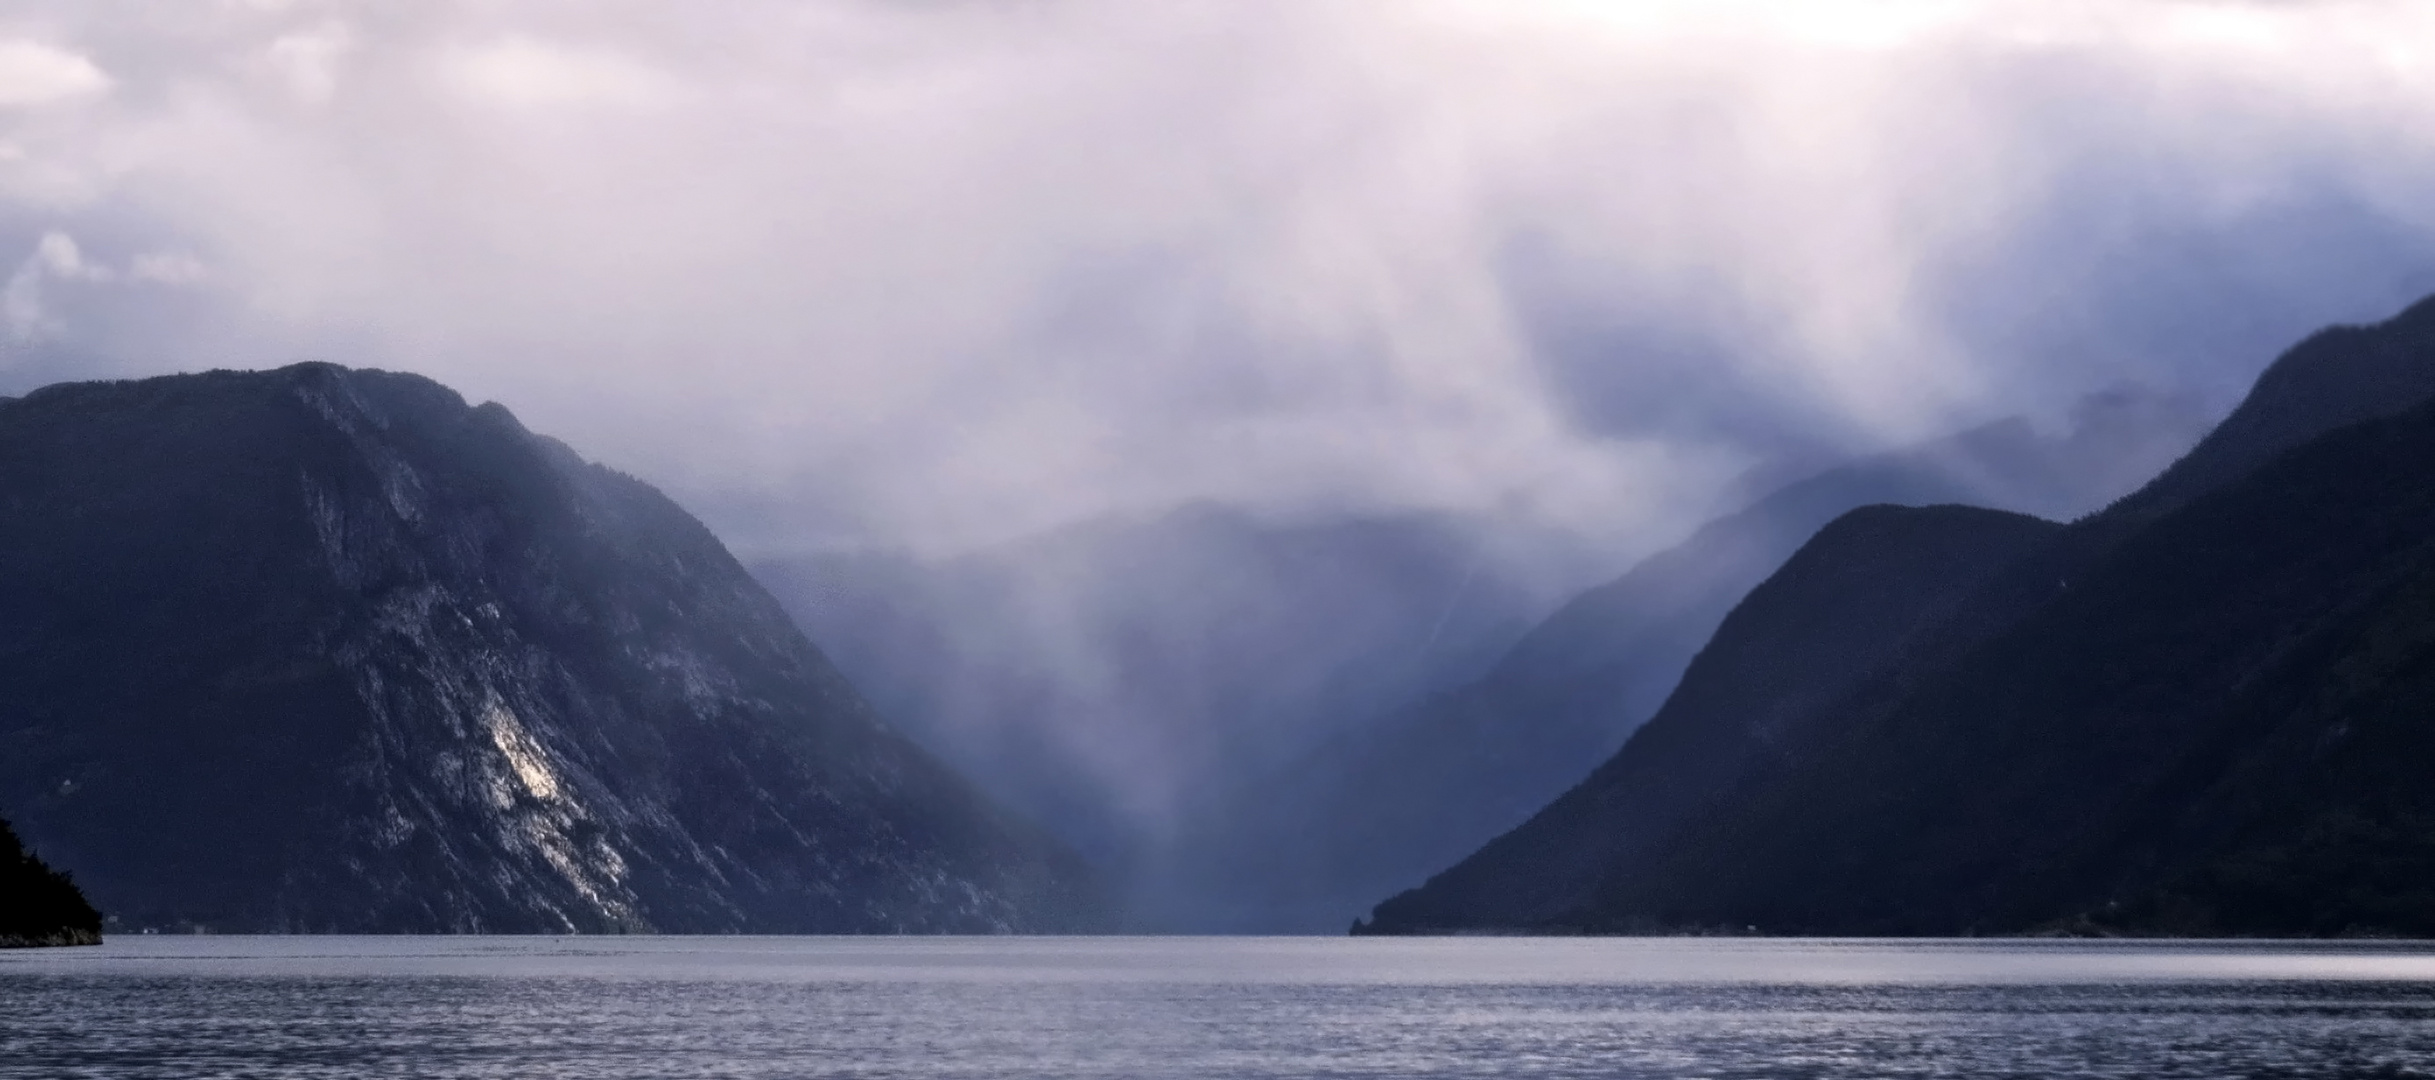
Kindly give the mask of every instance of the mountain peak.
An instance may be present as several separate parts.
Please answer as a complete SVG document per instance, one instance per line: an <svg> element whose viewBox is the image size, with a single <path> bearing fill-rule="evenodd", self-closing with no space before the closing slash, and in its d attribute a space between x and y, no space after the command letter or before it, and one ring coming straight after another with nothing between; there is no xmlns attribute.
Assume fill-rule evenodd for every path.
<svg viewBox="0 0 2435 1080"><path fill-rule="evenodd" d="M128 924L262 930L698 931L989 930L1086 926L1096 905L1081 862L893 733L700 523L650 487L526 431L503 406L470 406L452 390L420 376L319 364L45 388L0 411L0 640L0 746L0 809L78 869L99 903Z"/></svg>
<svg viewBox="0 0 2435 1080"><path fill-rule="evenodd" d="M2189 452L2148 485L2116 505L2122 512L2146 518L2207 491L2224 486L2279 454L2339 427L2403 412L2435 397L2435 296L2429 296L2379 324L2334 326L2317 332L2282 354L2263 372L2241 404Z"/></svg>
<svg viewBox="0 0 2435 1080"><path fill-rule="evenodd" d="M1357 933L1512 928L1637 932L1733 928L1804 934L1937 934L2038 931L2227 934L2425 934L2435 865L2427 775L2435 756L2424 704L2435 697L2435 402L2435 300L2380 325L2319 333L2283 357L2219 431L2133 498L2071 525L1995 530L2010 542L1964 546L1985 556L1946 567L1875 532L1902 519L1871 508L1838 519L1735 608L1660 712L1579 788L1422 887L1388 900Z"/></svg>

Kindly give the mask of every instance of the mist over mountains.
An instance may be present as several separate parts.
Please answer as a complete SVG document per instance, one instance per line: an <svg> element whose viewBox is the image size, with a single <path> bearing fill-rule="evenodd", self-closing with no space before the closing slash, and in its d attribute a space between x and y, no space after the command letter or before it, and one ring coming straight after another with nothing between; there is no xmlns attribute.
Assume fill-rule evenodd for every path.
<svg viewBox="0 0 2435 1080"><path fill-rule="evenodd" d="M180 925L780 926L1030 927L1105 883L1134 928L1333 929L1544 810L1674 699L1686 718L1749 704L1685 672L1797 549L1858 506L1965 504L2067 524L2153 476L2283 348L2317 326L2381 318L2435 285L2435 7L2401 0L2306 4L2083 0L2012 3L1234 0L885 3L851 0L344 3L22 0L0 19L0 396L0 413L49 423L11 484L56 521L0 523L23 561L0 592L0 653L87 676L0 676L6 781L0 811L125 915ZM399 430L490 431L424 457L217 431L206 407L69 445L65 384L303 361L422 373L666 492L682 512L435 405ZM2252 456L2200 455L2106 517L2128 536L2367 411L2283 365L2216 440ZM1942 512L1864 518L1862 533L1954 576L1918 582L1850 547L1794 593L1849 608L1895 654L1922 640L1865 582L1941 595L2018 521ZM67 716L135 729L180 707L264 727L206 748L221 771L292 757L340 777L279 796L197 778L138 797L75 771L170 769L172 751L63 741ZM227 797L242 805L227 863L170 851L186 908L132 901L118 869L81 870L67 810L97 804L121 854L157 815ZM332 904L252 923L290 856L356 883L293 885ZM1997 636L2046 600L2025 586L1934 618ZM290 472L338 495L334 547L300 531ZM396 730L402 766L370 773L326 742ZM400 459L458 502L362 495ZM547 785L525 784L517 729L550 753ZM839 836L857 855L803 859L796 833ZM778 729L844 740L835 751L757 741ZM436 881L430 911L396 909L406 879ZM2393 401L2420 396L2406 373L2375 384ZM1733 631L1790 644L1801 622ZM468 536L536 541L467 556ZM1722 734L1723 761L1771 760ZM153 652L163 669L94 679Z"/></svg>
<svg viewBox="0 0 2435 1080"><path fill-rule="evenodd" d="M2067 434L2046 437L2016 418L1938 441L1841 465L1775 491L1744 509L1704 525L1683 543L1645 559L1621 577L1581 592L1525 635L1484 676L1364 722L1283 770L1238 785L1222 817L1204 820L1195 865L1206 895L1226 896L1226 915L1268 929L1332 929L1375 897L1415 883L1518 823L1578 780L1656 710L1727 613L1825 523L1852 508L1872 504L1922 505L1966 501L2066 519L2102 506L2181 453L2204 429L2204 419L2188 400L2116 390L2083 401Z"/></svg>
<svg viewBox="0 0 2435 1080"><path fill-rule="evenodd" d="M1419 516L1284 524L1216 507L1069 529L941 563L890 554L763 566L840 658L842 673L707 530L655 491L422 378L322 365L49 387L0 406L0 802L37 847L73 870L116 927L226 930L960 932L1094 929L1319 930L1365 898L1456 863L1379 906L1359 930L2331 933L2417 929L2418 795L2422 542L2435 299L2379 326L2321 332L2276 361L2240 408L2174 461L2201 423L2187 399L2122 390L2090 398L2056 435L2014 419L1830 468L1782 487L1556 608L1469 522Z"/></svg>
<svg viewBox="0 0 2435 1080"><path fill-rule="evenodd" d="M1199 502L1289 521L1417 513L1515 521L1628 545L1585 586L1719 513L1713 494L1751 465L1790 454L1812 468L2021 412L2052 425L2077 397L2123 380L2187 393L2223 412L2271 351L2324 323L2372 318L2435 286L2434 76L2390 45L2425 39L2432 16L2417 4L1885 3L1820 0L1791 15L1745 4L1302 0L917 4L719 0L678 21L651 3L512 0L375 9L311 2L154 6L115 0L27 0L0 31L0 314L0 394L57 382L320 359L427 374L664 488L752 561L848 548L963 552L1092 520L1143 520Z"/></svg>
<svg viewBox="0 0 2435 1080"><path fill-rule="evenodd" d="M1725 612L1827 519L1858 505L1973 500L2065 517L2101 506L2160 469L2204 430L2196 404L2178 397L2122 388L2082 401L2065 433L2044 435L2019 418L1828 469L1769 494L1611 582L1566 599L1516 572L1533 561L1496 549L1493 525L1419 516L1281 525L1206 506L1143 521L1095 523L934 564L901 555L854 555L755 566L845 671L914 736L1112 866L1131 885L1135 925L1161 929L1312 932L1336 929L1381 896L1414 883L1519 821L1571 784L1645 719Z"/></svg>
<svg viewBox="0 0 2435 1080"><path fill-rule="evenodd" d="M1512 554L1488 550L1499 538L1474 524L1441 516L1352 517L1302 524L1267 521L1239 510L1199 504L1144 520L1093 521L939 562L884 551L765 563L753 567L860 688L909 733L1101 858L1121 863L1165 842L1228 778L1273 770L1344 724L1482 672L1550 602Z"/></svg>
<svg viewBox="0 0 2435 1080"><path fill-rule="evenodd" d="M2325 330L2278 359L2238 410L2163 476L2102 512L2062 528L1961 508L1856 510L1822 531L1731 614L1656 717L1580 786L1422 887L1389 899L1357 930L1401 933L1485 929L1902 934L2065 932L2276 935L2424 934L2435 877L2425 779L2435 760L2425 716L2430 607L2435 367L2435 298L2378 325Z"/></svg>

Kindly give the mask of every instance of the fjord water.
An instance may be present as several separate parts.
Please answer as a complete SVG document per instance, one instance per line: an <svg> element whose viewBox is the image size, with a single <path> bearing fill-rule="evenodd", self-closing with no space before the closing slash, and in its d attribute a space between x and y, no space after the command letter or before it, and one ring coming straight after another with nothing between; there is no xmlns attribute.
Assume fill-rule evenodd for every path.
<svg viewBox="0 0 2435 1080"><path fill-rule="evenodd" d="M0 953L0 1077L1610 1077L2142 1077L2435 1076L2435 945L2383 943L1982 942L1713 939L135 937L93 948Z"/></svg>

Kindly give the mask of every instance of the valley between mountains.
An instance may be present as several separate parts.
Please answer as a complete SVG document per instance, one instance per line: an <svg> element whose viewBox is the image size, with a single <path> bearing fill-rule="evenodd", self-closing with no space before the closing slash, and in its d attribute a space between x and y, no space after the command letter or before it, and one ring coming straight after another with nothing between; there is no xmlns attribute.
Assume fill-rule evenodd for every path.
<svg viewBox="0 0 2435 1080"><path fill-rule="evenodd" d="M1308 526L1194 506L1150 523L1109 523L941 563L881 552L746 565L664 494L422 377L322 364L47 387L0 403L0 809L8 942L82 941L91 931L518 933L1015 933L1147 930L1432 933L2435 935L2435 300L2376 325L2326 329L2285 353L2211 431L2186 407L2129 393L2092 399L2058 436L2007 421L1783 484L1600 586L1560 597L1478 570L1485 541L1460 522L1413 515ZM1123 716L1200 768L1129 787L1124 750L1076 737ZM1040 673L1078 640L1112 667L1082 691ZM1105 591L1080 623L1042 583Z"/></svg>

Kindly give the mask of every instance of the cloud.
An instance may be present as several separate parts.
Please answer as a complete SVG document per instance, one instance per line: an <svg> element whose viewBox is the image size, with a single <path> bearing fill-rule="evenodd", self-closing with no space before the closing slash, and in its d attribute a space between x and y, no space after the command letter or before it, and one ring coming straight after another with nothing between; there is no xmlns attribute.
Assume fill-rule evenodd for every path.
<svg viewBox="0 0 2435 1080"><path fill-rule="evenodd" d="M2057 417L2078 394L2124 379L2195 392L2220 408L2276 348L2318 322L2374 316L2435 282L2434 10L2410 3L1640 3L1584 0L904 2L729 0L674 9L637 0L152 5L31 3L1 62L0 243L27 255L28 325L78 359L12 370L119 374L315 357L425 371L673 489L741 547L762 551L863 542L962 547L1079 518L1212 499L1284 514L1431 508L1579 535L1622 556L1660 543L1711 506L1725 479L1769 458L1877 447L2017 410ZM119 277L64 286L38 252L56 232Z"/></svg>
<svg viewBox="0 0 2435 1080"><path fill-rule="evenodd" d="M43 235L31 253L0 289L0 320L4 320L11 336L22 341L55 334L63 328L45 309L42 298L46 282L106 282L117 276L108 268L87 261L72 236L54 230Z"/></svg>
<svg viewBox="0 0 2435 1080"><path fill-rule="evenodd" d="M329 22L281 33L265 47L261 58L264 65L301 102L313 105L326 104L336 92L341 67L356 45L351 29L345 23Z"/></svg>
<svg viewBox="0 0 2435 1080"><path fill-rule="evenodd" d="M477 104L535 107L579 105L645 107L669 105L679 94L679 84L673 79L616 53L579 50L520 37L454 50L441 59L441 78Z"/></svg>
<svg viewBox="0 0 2435 1080"><path fill-rule="evenodd" d="M21 39L0 39L0 108L42 105L97 94L109 88L109 78L87 58L41 42Z"/></svg>

